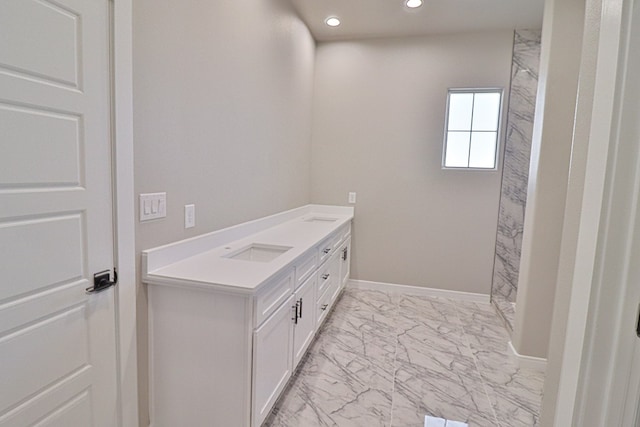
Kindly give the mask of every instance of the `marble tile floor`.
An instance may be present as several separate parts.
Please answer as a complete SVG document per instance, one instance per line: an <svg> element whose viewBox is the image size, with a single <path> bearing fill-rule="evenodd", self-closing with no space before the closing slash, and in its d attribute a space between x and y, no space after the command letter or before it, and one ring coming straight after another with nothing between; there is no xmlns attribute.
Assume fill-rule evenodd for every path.
<svg viewBox="0 0 640 427"><path fill-rule="evenodd" d="M271 427L305 427L328 426L351 427L424 427L426 415L466 423L471 427L529 427L537 425L544 378L541 373L518 368L507 348L509 336L491 304L347 288L339 300L276 406L264 425Z"/></svg>

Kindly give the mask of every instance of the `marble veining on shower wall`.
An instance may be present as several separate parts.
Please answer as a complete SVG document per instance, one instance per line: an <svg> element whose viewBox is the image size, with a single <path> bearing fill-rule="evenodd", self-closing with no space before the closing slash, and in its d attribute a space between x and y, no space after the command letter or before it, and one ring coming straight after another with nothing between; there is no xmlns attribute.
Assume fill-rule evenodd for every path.
<svg viewBox="0 0 640 427"><path fill-rule="evenodd" d="M526 203L532 132L537 89L540 49L540 31L518 30L514 34L514 41L512 71L512 78L508 108L502 181L492 288L492 300L504 318L509 328L513 329L514 310L518 281L525 207Z"/></svg>

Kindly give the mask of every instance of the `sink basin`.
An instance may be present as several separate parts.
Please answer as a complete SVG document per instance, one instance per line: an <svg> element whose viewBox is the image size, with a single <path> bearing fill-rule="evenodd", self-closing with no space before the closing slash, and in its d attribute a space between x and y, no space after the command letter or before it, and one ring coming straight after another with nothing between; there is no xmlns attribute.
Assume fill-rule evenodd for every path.
<svg viewBox="0 0 640 427"><path fill-rule="evenodd" d="M334 218L328 217L323 217L315 216L302 220L305 222L334 222L338 219Z"/></svg>
<svg viewBox="0 0 640 427"><path fill-rule="evenodd" d="M291 249L293 247L287 246L280 246L254 243L250 245L232 253L222 256L225 258L248 261L261 262L269 262Z"/></svg>

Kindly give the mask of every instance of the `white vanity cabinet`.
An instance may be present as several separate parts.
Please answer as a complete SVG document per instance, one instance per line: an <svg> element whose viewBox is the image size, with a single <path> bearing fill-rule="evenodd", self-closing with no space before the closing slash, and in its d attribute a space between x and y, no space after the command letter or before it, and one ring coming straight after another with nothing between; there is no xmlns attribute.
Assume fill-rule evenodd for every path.
<svg viewBox="0 0 640 427"><path fill-rule="evenodd" d="M320 325L327 317L348 277L348 249L353 208L315 206L315 205L284 213L286 221L267 216L264 227L258 222L249 223L245 235L234 229L232 234L227 230L143 252L143 280L149 284L149 329L151 426L156 427L172 427L177 425L259 427L265 420L308 349ZM249 247L268 252L274 248L283 253L267 261L257 255L255 260L232 258ZM179 258L174 251L183 251Z"/></svg>

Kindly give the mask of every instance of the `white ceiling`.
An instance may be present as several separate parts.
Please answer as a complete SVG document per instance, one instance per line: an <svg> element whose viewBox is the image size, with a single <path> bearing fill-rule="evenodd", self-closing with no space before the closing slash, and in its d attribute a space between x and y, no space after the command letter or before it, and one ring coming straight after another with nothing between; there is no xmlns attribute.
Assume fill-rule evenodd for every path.
<svg viewBox="0 0 640 427"><path fill-rule="evenodd" d="M506 29L541 29L544 0L424 0L424 4L416 9L408 9L404 4L404 0L290 0L318 41L380 37L401 37L460 32L483 31ZM339 27L333 28L327 26L324 22L328 16L338 16L342 23Z"/></svg>

